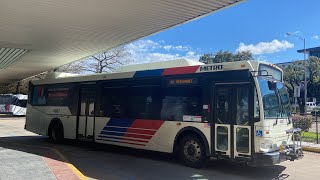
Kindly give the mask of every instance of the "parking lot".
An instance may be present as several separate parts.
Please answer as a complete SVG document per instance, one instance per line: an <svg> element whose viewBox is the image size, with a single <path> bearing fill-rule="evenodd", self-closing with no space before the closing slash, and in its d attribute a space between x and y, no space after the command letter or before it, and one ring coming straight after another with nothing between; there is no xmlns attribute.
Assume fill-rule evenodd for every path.
<svg viewBox="0 0 320 180"><path fill-rule="evenodd" d="M248 167L243 164L237 164L219 160L211 160L207 168L201 169L192 169L179 164L176 160L169 155L155 152L149 152L111 146L69 141L61 145L53 144L45 137L39 136L23 130L25 118L0 117L0 179L101 179L117 179L121 180L150 179L318 179L320 175L320 154L305 152L305 157L301 160L293 162L285 162L279 165L273 167L263 168L258 168Z"/></svg>

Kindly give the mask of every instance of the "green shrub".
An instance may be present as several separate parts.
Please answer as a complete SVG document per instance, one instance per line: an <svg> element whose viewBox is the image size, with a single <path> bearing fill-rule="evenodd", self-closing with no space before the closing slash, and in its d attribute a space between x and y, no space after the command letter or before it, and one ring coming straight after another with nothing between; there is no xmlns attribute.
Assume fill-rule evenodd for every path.
<svg viewBox="0 0 320 180"><path fill-rule="evenodd" d="M314 120L314 118L312 117L296 115L297 116L293 116L292 121L293 119L293 124L294 128L301 128L303 132L304 131L308 131L311 127L312 124Z"/></svg>
<svg viewBox="0 0 320 180"><path fill-rule="evenodd" d="M317 135L319 140L320 138L320 134L317 134L313 132L302 132L301 137L302 135L302 141L308 142L312 142L313 143L317 141Z"/></svg>

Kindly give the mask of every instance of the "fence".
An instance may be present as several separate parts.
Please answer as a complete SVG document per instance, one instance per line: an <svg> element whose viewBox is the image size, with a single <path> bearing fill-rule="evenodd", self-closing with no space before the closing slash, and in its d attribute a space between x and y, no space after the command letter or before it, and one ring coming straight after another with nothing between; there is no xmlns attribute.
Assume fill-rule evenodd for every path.
<svg viewBox="0 0 320 180"><path fill-rule="evenodd" d="M314 113L311 115L303 116L295 115L293 118L293 123L294 127L303 129L302 130L301 136L302 134L302 141L307 143L318 144L320 143L320 136L319 132L320 128L320 117L318 117L320 114Z"/></svg>

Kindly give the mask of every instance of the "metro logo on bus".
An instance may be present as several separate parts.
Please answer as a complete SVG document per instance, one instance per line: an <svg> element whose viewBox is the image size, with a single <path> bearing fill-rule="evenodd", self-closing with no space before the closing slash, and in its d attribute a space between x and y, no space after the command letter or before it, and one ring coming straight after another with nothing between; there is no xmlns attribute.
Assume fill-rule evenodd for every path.
<svg viewBox="0 0 320 180"><path fill-rule="evenodd" d="M200 66L200 72L205 71L211 71L222 70L223 69L223 65L211 65L207 66Z"/></svg>

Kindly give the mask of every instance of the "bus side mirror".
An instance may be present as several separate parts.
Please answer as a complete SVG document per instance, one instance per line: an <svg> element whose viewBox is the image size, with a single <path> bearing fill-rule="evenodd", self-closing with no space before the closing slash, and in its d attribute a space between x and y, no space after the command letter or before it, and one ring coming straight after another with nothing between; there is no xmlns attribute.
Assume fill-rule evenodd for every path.
<svg viewBox="0 0 320 180"><path fill-rule="evenodd" d="M268 81L268 86L269 90L276 90L277 86L276 82L272 81Z"/></svg>

